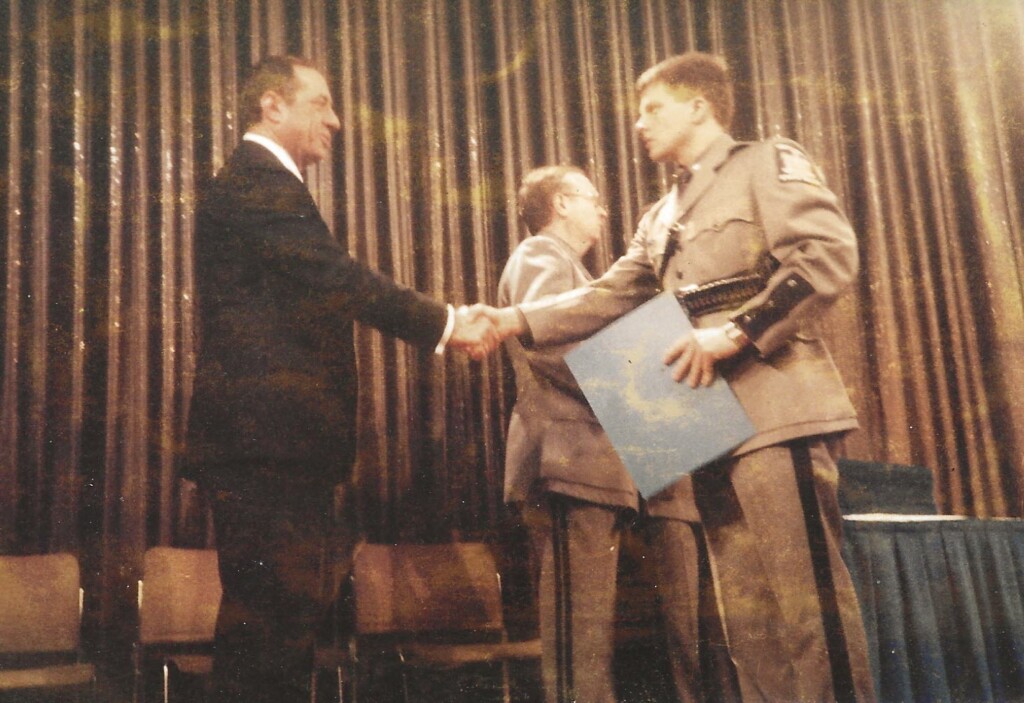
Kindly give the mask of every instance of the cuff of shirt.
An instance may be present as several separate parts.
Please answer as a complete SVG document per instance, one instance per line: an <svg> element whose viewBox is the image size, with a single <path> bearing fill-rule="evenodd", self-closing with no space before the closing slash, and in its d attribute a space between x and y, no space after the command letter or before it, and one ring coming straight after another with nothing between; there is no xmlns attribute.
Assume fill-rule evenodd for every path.
<svg viewBox="0 0 1024 703"><path fill-rule="evenodd" d="M434 353L438 355L443 354L454 330L455 322L455 311L452 305L448 303L447 308L447 319L446 326L442 335L435 348Z"/></svg>

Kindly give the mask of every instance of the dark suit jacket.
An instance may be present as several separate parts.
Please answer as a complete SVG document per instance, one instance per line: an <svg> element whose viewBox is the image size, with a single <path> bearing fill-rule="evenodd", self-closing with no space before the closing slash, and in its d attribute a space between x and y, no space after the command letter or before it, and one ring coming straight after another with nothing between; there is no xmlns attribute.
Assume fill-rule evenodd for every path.
<svg viewBox="0 0 1024 703"><path fill-rule="evenodd" d="M415 344L434 346L441 336L446 322L446 307L377 274L348 255L331 234L307 188L264 147L244 140L201 196L196 212L196 273L200 338L197 368L182 475L204 482L229 485L257 464L331 485L348 477L354 455L357 390L353 321L358 321Z"/></svg>

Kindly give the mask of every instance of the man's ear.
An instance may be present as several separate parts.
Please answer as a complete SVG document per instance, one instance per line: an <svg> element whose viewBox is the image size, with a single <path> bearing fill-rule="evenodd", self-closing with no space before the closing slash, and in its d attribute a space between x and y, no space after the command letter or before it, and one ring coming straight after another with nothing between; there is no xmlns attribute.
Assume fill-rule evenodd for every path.
<svg viewBox="0 0 1024 703"><path fill-rule="evenodd" d="M261 113L263 119L274 123L280 122L282 117L282 107L284 102L281 96L273 90L267 90L262 95L260 99Z"/></svg>
<svg viewBox="0 0 1024 703"><path fill-rule="evenodd" d="M552 197L552 211L557 215L563 218L567 210L566 202L567 198L562 192L556 192Z"/></svg>
<svg viewBox="0 0 1024 703"><path fill-rule="evenodd" d="M709 119L714 118L714 113L710 103L707 99L699 95L693 98L693 113L694 121L699 124L705 122Z"/></svg>

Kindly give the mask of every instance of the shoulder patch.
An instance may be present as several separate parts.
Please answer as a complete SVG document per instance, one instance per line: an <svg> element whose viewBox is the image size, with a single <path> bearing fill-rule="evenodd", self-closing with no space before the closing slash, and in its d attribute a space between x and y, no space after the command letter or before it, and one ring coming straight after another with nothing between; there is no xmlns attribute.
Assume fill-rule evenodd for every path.
<svg viewBox="0 0 1024 703"><path fill-rule="evenodd" d="M812 163L805 153L794 145L782 142L774 143L777 160L777 174L779 182L801 182L816 186L825 187L824 179L820 169Z"/></svg>

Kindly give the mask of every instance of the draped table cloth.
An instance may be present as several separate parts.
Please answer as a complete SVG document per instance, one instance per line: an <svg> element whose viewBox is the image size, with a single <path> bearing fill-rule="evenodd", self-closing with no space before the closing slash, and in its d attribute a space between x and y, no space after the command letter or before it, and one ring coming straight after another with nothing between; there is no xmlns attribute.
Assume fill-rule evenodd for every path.
<svg viewBox="0 0 1024 703"><path fill-rule="evenodd" d="M879 701L944 701L970 703L977 701L1024 701L1024 521L1013 519L982 520L943 516L874 515L845 516L844 557L850 569L861 605Z"/></svg>

